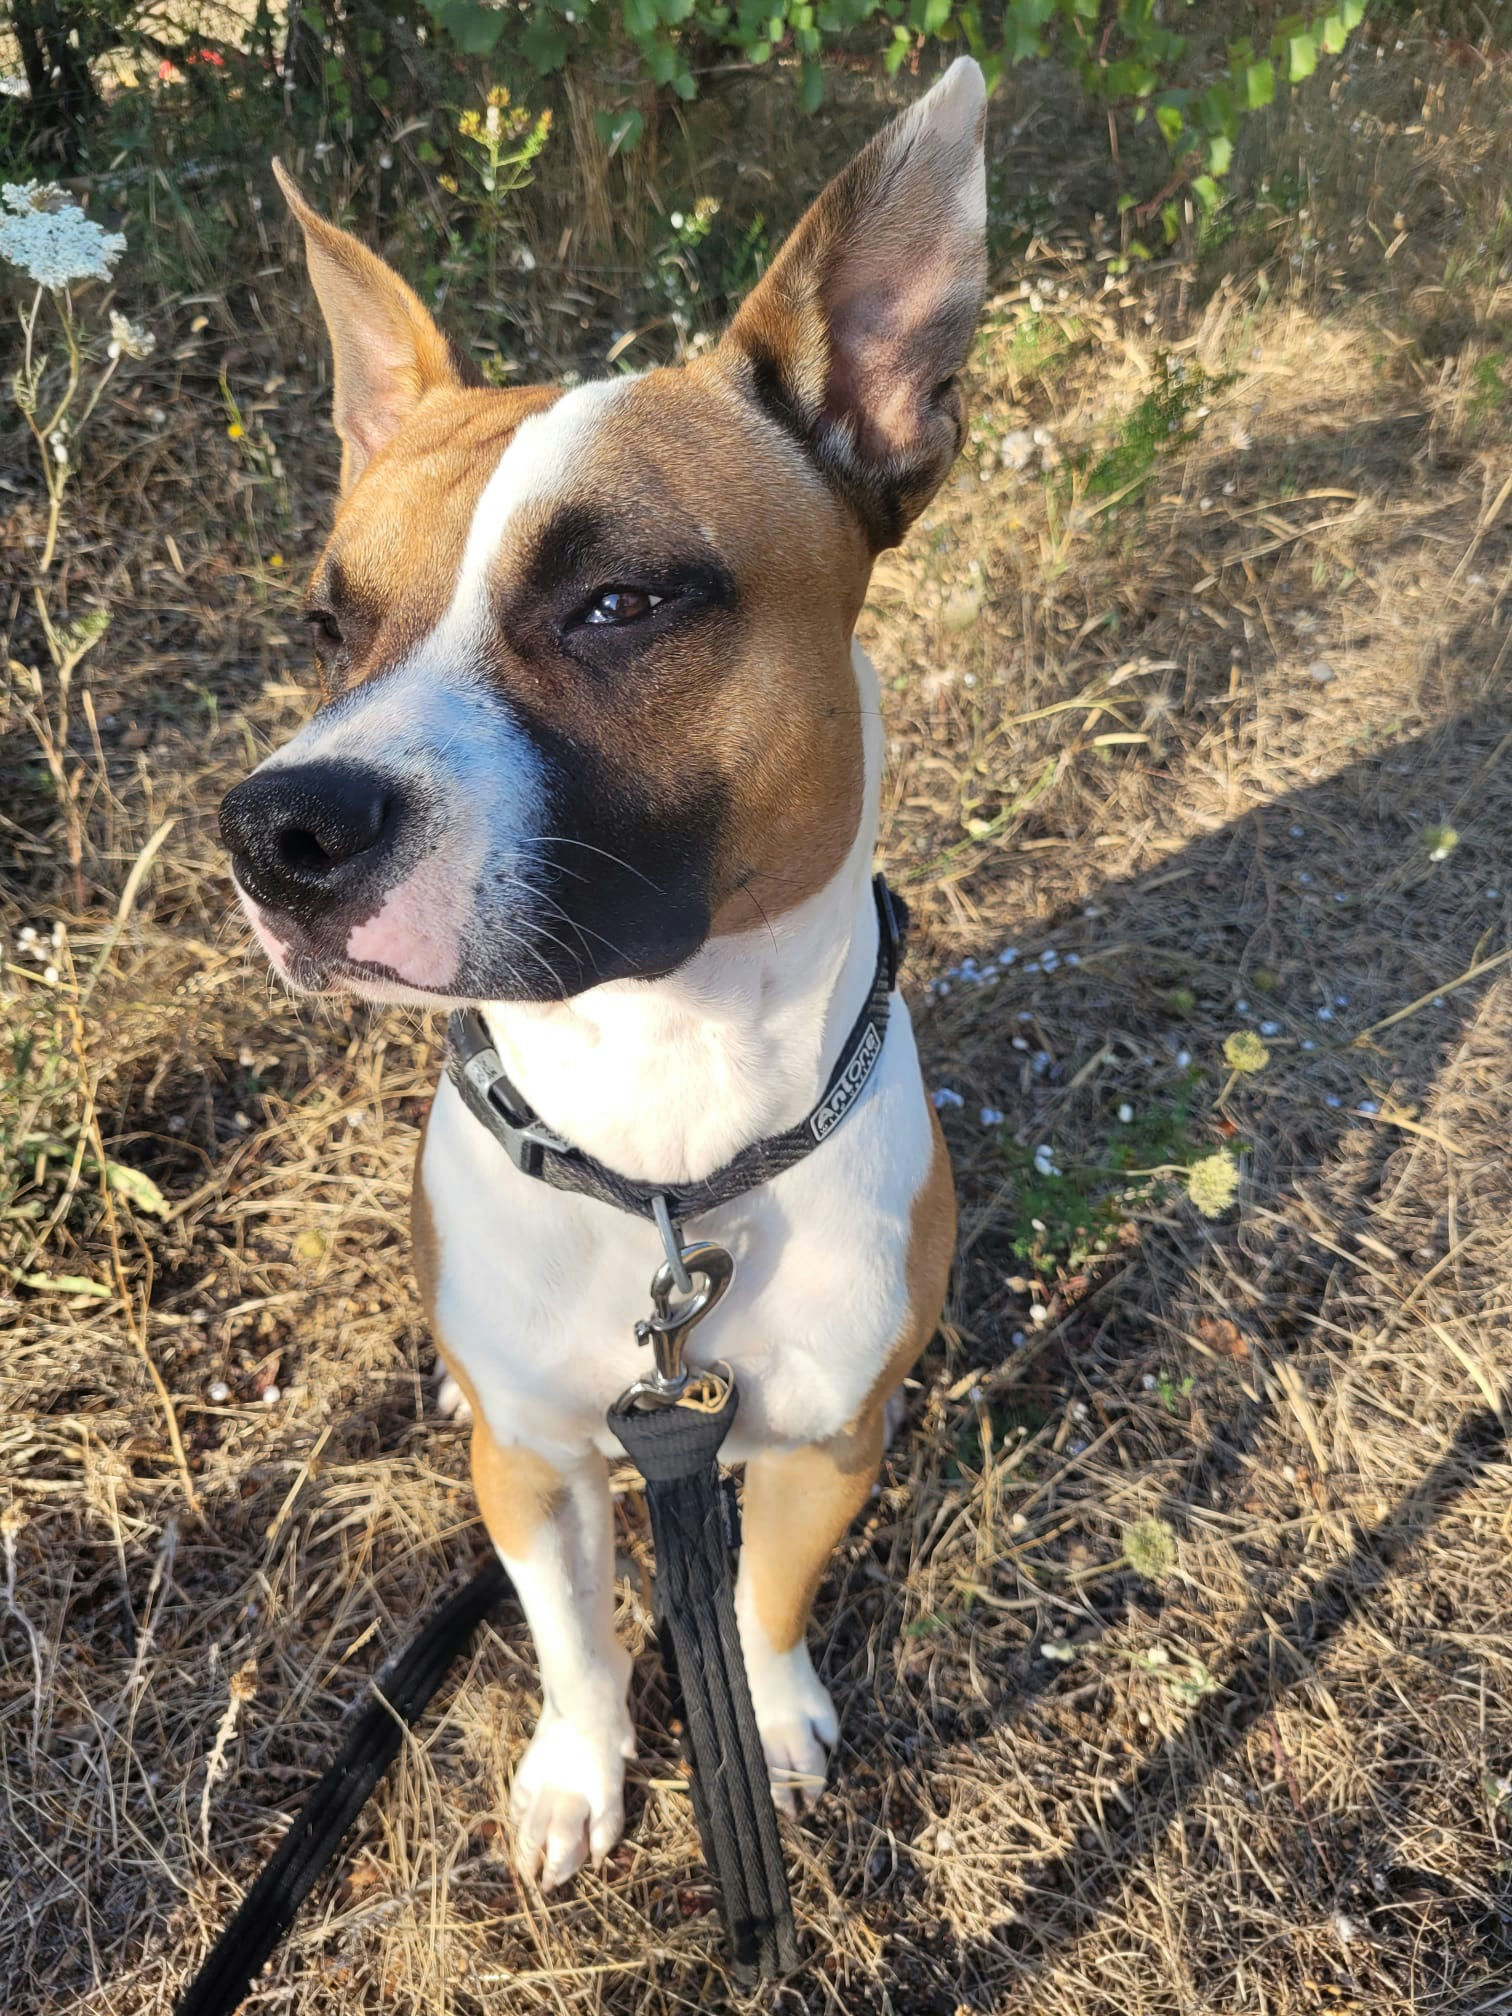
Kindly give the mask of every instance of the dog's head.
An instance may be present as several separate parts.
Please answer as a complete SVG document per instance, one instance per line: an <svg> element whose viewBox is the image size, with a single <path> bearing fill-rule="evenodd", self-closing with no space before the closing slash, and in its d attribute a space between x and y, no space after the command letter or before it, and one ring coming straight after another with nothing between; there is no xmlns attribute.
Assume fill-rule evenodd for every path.
<svg viewBox="0 0 1512 2016"><path fill-rule="evenodd" d="M605 980L666 974L714 934L771 919L826 883L853 845L862 803L861 726L849 642L875 553L895 543L941 482L961 443L962 407L954 376L966 357L984 281L983 79L965 59L853 161L805 216L718 346L694 364L560 390L485 389L402 280L356 241L313 213L281 169L334 349L334 418L343 446L341 504L306 601L325 701L305 729L226 796L220 817L239 892L277 970L298 987L431 1002L559 999Z"/></svg>

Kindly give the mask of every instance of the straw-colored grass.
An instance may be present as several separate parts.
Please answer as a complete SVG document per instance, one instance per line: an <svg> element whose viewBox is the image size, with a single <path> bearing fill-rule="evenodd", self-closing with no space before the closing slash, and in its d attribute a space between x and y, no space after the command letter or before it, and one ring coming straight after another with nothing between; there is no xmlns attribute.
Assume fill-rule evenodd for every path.
<svg viewBox="0 0 1512 2016"><path fill-rule="evenodd" d="M962 1249L945 1330L921 1366L878 1499L842 1549L821 1599L817 1652L844 1719L833 1789L786 1837L811 1967L768 2004L797 2011L1133 2016L1512 2010L1512 1471L1503 1441L1512 1278L1512 712L1511 67L1388 36L1265 138L1276 194L1203 262L1117 274L1076 209L999 275L975 371L975 443L906 549L880 566L864 626L891 709L885 858L917 917L908 986L959 1174ZM97 740L81 725L88 888L48 983L15 934L59 919L64 836L15 700L4 743L5 1113L24 1122L0 1192L8 1264L36 1284L7 1289L0 1411L0 1999L8 2012L167 2012L389 1652L480 1552L461 1429L439 1418L403 1226L410 1162L439 1052L424 1019L287 1002L246 949L214 833L217 798L310 704L285 581L313 552L330 474L317 373L250 326L235 370L289 470L289 516L245 480L187 304L161 357L122 385L58 580L70 613L106 603L115 625L91 666ZM527 1633L506 1609L430 1715L253 1995L255 2010L632 2013L733 2007L648 1630L644 1509L629 1475L620 1483L621 1624L637 1650L629 1832L610 1869L547 1899L511 1877L501 1816L537 1700ZM1036 122L1022 97L998 114L999 201L1035 176ZM1209 1221L1186 1199L1187 1166L1216 1151L1239 1157L1238 1208ZM109 1159L151 1175L168 1215L102 1193L94 1128ZM42 523L31 473L4 497L12 579ZM1269 1061L1243 1074L1222 1053L1234 1031L1257 1034ZM1181 418L1156 452L1147 395L1163 383ZM294 314L303 284L294 263L256 288ZM115 916L132 864L157 842L126 918ZM18 594L12 655L37 649Z"/></svg>

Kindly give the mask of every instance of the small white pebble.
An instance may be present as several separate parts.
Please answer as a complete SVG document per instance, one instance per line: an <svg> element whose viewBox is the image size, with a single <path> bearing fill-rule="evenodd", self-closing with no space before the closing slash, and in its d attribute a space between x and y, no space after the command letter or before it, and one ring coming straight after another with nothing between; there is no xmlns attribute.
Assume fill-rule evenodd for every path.
<svg viewBox="0 0 1512 2016"><path fill-rule="evenodd" d="M1310 1052L1315 1052L1317 1048L1316 1040L1309 1037L1302 1039L1300 1047L1303 1051Z"/></svg>
<svg viewBox="0 0 1512 2016"><path fill-rule="evenodd" d="M1032 1322L1040 1326L1047 1320L1048 1312L1047 1306L1039 1302L1035 1302L1030 1305L1029 1314Z"/></svg>
<svg viewBox="0 0 1512 2016"><path fill-rule="evenodd" d="M224 1381L218 1380L212 1383L208 1390L208 1398L212 1404L220 1405L225 1403L230 1397L230 1388Z"/></svg>
<svg viewBox="0 0 1512 2016"><path fill-rule="evenodd" d="M950 1087L943 1086L936 1089L932 1095L932 1102L937 1111L947 1107L960 1108L964 1106L964 1096Z"/></svg>
<svg viewBox="0 0 1512 2016"><path fill-rule="evenodd" d="M980 1124L984 1127L994 1127L1002 1125L1004 1121L1004 1114L1001 1110L991 1107L983 1107L980 1111Z"/></svg>
<svg viewBox="0 0 1512 2016"><path fill-rule="evenodd" d="M1081 963L1081 959L1079 954L1073 952L1066 955L1065 964L1069 967L1079 967Z"/></svg>
<svg viewBox="0 0 1512 2016"><path fill-rule="evenodd" d="M1343 1010L1348 1008L1350 1004L1349 997L1337 993L1333 998L1333 1006L1338 1009Z"/></svg>
<svg viewBox="0 0 1512 2016"><path fill-rule="evenodd" d="M1002 949L998 956L998 963L1004 967L1011 966L1016 960L1018 956L1016 947L1009 946Z"/></svg>
<svg viewBox="0 0 1512 2016"><path fill-rule="evenodd" d="M1117 1118L1121 1124L1127 1125L1132 1122L1134 1115L1133 1109L1131 1104L1124 1102L1117 1108Z"/></svg>
<svg viewBox="0 0 1512 2016"><path fill-rule="evenodd" d="M1275 1020L1265 1020L1260 1023L1259 1028L1261 1036L1273 1037L1279 1034L1282 1026L1280 1022Z"/></svg>
<svg viewBox="0 0 1512 2016"><path fill-rule="evenodd" d="M1321 1022L1331 1022L1333 1018L1333 1011L1330 1006L1324 1005L1317 1010L1317 1019Z"/></svg>
<svg viewBox="0 0 1512 2016"><path fill-rule="evenodd" d="M1361 1101L1357 1110L1364 1116L1371 1117L1378 1115L1380 1110L1378 1102L1367 1099Z"/></svg>
<svg viewBox="0 0 1512 2016"><path fill-rule="evenodd" d="M1184 1049L1177 1051L1175 1060L1177 1067L1183 1069L1189 1068L1191 1061L1191 1054L1189 1050Z"/></svg>
<svg viewBox="0 0 1512 2016"><path fill-rule="evenodd" d="M1015 1330L1011 1335L1011 1343L1014 1348L1022 1348L1027 1341L1026 1334L1023 1330Z"/></svg>
<svg viewBox="0 0 1512 2016"><path fill-rule="evenodd" d="M266 1406L275 1406L282 1397L280 1388L275 1384L271 1384L264 1388L260 1396L262 1404Z"/></svg>
<svg viewBox="0 0 1512 2016"><path fill-rule="evenodd" d="M1340 1108L1342 1104L1341 1096L1335 1094L1328 1094L1326 1097L1326 1104L1329 1108L1336 1109Z"/></svg>
<svg viewBox="0 0 1512 2016"><path fill-rule="evenodd" d="M1236 1002L1235 1007L1236 1012L1240 1014L1248 1014L1250 1011L1250 1002L1246 999L1241 999Z"/></svg>
<svg viewBox="0 0 1512 2016"><path fill-rule="evenodd" d="M1157 1390L1158 1385L1158 1379L1153 1374L1144 1374L1142 1380L1142 1389L1148 1392Z"/></svg>
<svg viewBox="0 0 1512 2016"><path fill-rule="evenodd" d="M1304 836L1305 829L1299 824L1293 824L1289 829L1290 837L1299 838Z"/></svg>
<svg viewBox="0 0 1512 2016"><path fill-rule="evenodd" d="M187 1124L184 1116L176 1114L169 1117L167 1122L168 1130L175 1134L182 1133L185 1129Z"/></svg>
<svg viewBox="0 0 1512 2016"><path fill-rule="evenodd" d="M233 1124L237 1131L242 1132L249 1131L252 1123L248 1115L241 1111L237 1111L233 1117Z"/></svg>
<svg viewBox="0 0 1512 2016"><path fill-rule="evenodd" d="M1301 885L1308 887L1312 885L1314 878L1310 871L1303 870L1298 873L1298 880Z"/></svg>
<svg viewBox="0 0 1512 2016"><path fill-rule="evenodd" d="M44 980L51 985L56 985L59 978L59 969L54 965L49 964L44 971Z"/></svg>

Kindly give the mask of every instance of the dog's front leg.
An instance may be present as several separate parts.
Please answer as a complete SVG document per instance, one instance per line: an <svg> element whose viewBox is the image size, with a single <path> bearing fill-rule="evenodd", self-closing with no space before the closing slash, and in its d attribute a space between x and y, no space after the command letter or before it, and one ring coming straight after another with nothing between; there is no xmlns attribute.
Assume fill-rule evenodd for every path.
<svg viewBox="0 0 1512 2016"><path fill-rule="evenodd" d="M635 1753L625 1699L631 1658L614 1633L612 1519L605 1460L592 1449L560 1468L523 1444L501 1445L477 1418L472 1443L473 1476L484 1523L521 1600L537 1651L544 1703L537 1730L514 1776L511 1803L517 1865L548 1889L567 1880L589 1856L601 1862L622 1832L624 1760Z"/></svg>

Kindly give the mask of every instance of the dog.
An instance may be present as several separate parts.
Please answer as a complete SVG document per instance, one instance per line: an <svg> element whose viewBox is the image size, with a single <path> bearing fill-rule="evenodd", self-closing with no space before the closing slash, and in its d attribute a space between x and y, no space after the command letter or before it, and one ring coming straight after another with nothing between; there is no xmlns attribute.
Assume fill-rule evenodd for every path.
<svg viewBox="0 0 1512 2016"><path fill-rule="evenodd" d="M311 208L277 163L332 344L334 424L342 446L339 505L307 599L323 701L306 726L225 797L220 820L238 893L267 957L291 989L472 1011L546 1138L633 1183L696 1186L754 1142L811 1118L877 976L886 918L871 883L884 751L877 678L852 636L876 554L896 544L944 480L964 437L959 385L985 284L984 83L965 57L861 151L804 215L717 345L687 364L563 388L488 389L397 273ZM607 1856L622 1834L630 1657L616 1636L607 1408L644 1367L633 1330L662 1250L654 1225L593 1196L550 1187L513 1162L447 1076L423 1130L413 1195L413 1258L440 1355L472 1412L472 1472L483 1521L520 1597L537 1649L544 1706L510 1796L516 1865L549 1888ZM692 1362L733 1367L740 1408L724 1457L746 1466L736 1608L756 1715L778 1804L792 1810L823 1789L838 1719L806 1645L810 1610L830 1555L875 1486L889 1402L935 1331L956 1236L951 1170L901 997L892 995L884 1039L801 1158L696 1222L735 1257L734 1285L691 1342Z"/></svg>

